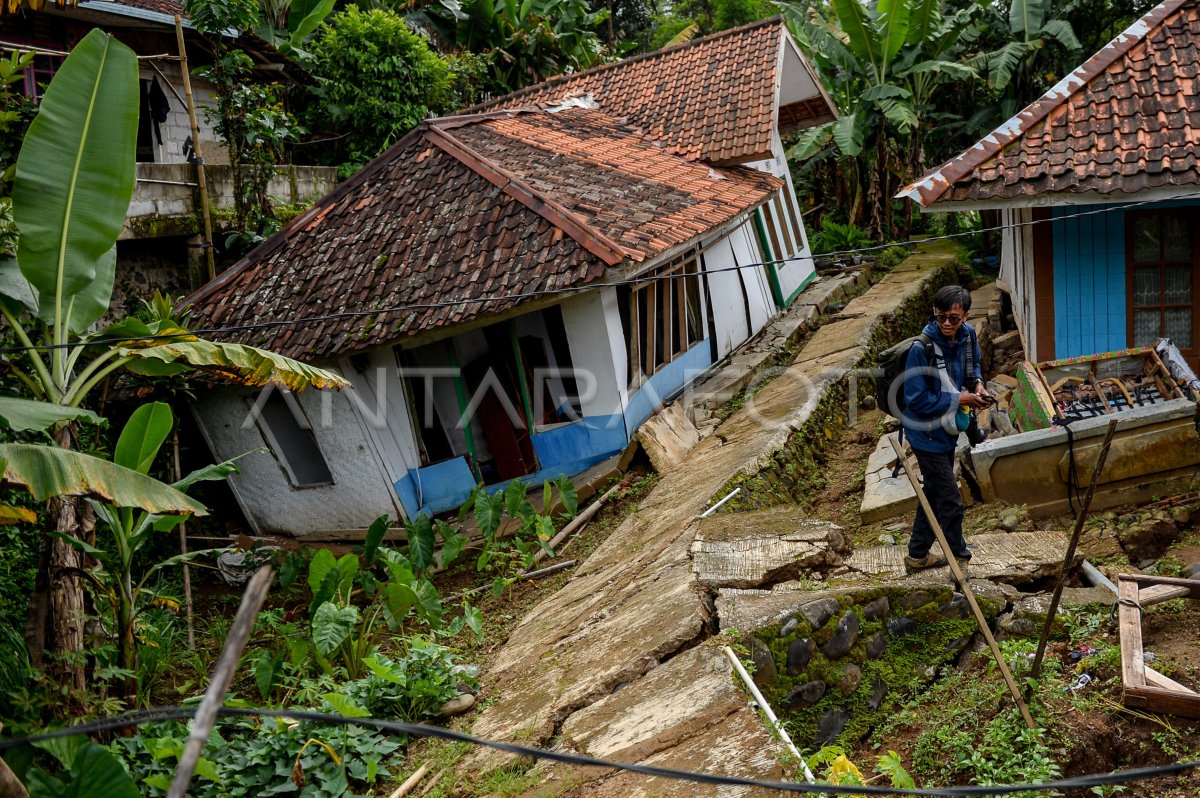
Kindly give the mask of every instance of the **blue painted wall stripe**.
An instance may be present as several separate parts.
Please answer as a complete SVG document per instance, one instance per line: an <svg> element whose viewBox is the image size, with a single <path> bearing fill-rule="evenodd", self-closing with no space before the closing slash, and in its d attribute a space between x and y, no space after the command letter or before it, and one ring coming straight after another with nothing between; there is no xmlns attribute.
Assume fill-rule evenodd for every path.
<svg viewBox="0 0 1200 798"><path fill-rule="evenodd" d="M1080 356L1124 348L1129 345L1127 339L1126 246L1126 212L1119 205L1058 207L1053 209L1053 229L1055 356L1059 358ZM1200 206L1198 202L1177 200L1139 206L1137 210L1146 210ZM1095 212L1105 208L1115 209L1108 212Z"/></svg>

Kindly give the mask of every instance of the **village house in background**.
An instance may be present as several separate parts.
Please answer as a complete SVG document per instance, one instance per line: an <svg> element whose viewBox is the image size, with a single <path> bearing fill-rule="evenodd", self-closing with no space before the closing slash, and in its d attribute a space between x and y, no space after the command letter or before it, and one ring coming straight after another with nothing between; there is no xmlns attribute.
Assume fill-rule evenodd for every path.
<svg viewBox="0 0 1200 798"><path fill-rule="evenodd" d="M1000 285L1011 294L1013 310L1030 362L1048 361L1153 344L1168 337L1195 368L1200 360L1200 175L1196 164L1200 149L1200 56L1200 6L1193 0L1167 0L1146 15L1011 120L950 161L913 183L900 194L933 211L997 209L1004 222Z"/></svg>
<svg viewBox="0 0 1200 798"><path fill-rule="evenodd" d="M175 0L81 0L73 7L45 6L40 12L26 9L0 15L0 50L4 56L16 49L33 48L37 53L18 88L34 99L39 96L69 52L92 28L100 28L138 53L141 97L137 147L137 185L118 244L118 266L112 309L119 314L135 312L156 288L175 298L189 293L206 280L196 170L190 159L195 151L179 62L175 15L184 15L182 3ZM193 73L191 83L211 209L215 215L233 208L233 181L227 150L206 110L215 107L213 86ZM335 168L284 165L268 191L284 203L310 203L333 188L337 179ZM256 78L298 84L310 80L306 73L254 34L246 33L228 42L253 58ZM212 62L208 44L183 17L189 66L194 69Z"/></svg>
<svg viewBox="0 0 1200 798"><path fill-rule="evenodd" d="M660 406L762 329L815 275L780 135L835 118L833 105L780 19L772 19L534 86L458 116L427 121L188 301L202 325L220 327L279 322L231 337L336 370L355 385L338 395L255 395L224 389L207 394L194 406L200 426L218 459L266 446L271 453L250 455L230 483L254 529L301 534L363 528L380 514L436 513L457 507L479 481L492 486L576 474L624 450L636 429Z"/></svg>
<svg viewBox="0 0 1200 798"><path fill-rule="evenodd" d="M1011 434L974 448L970 457L984 499L1024 504L1034 516L1074 510L1089 477L1109 416L1120 418L1112 453L1098 484L1097 509L1194 489L1200 446L1194 421L1200 388L1194 372L1200 360L1200 119L1200 4L1193 0L1165 0L998 130L900 192L929 211L998 210L1004 223L999 287L1007 293L1025 357L1007 383L997 382L1003 414Z"/></svg>

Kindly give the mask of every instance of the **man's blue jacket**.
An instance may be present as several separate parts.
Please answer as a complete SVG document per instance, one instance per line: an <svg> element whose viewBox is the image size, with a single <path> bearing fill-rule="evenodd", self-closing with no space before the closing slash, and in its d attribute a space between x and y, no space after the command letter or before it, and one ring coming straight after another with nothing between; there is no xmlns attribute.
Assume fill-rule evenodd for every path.
<svg viewBox="0 0 1200 798"><path fill-rule="evenodd" d="M951 390L944 382L942 376L932 372L923 343L917 340L910 349L906 363L906 371L911 375L904 382L905 409L903 422L905 433L913 449L931 452L947 452L954 450L959 433L955 425L955 417L960 405L960 393L968 384L966 370L967 346L973 347L974 367L970 387L974 389L975 381L982 379L980 350L975 330L965 321L959 328L953 341L946 337L932 319L922 331L940 350L946 362L948 376L955 389Z"/></svg>

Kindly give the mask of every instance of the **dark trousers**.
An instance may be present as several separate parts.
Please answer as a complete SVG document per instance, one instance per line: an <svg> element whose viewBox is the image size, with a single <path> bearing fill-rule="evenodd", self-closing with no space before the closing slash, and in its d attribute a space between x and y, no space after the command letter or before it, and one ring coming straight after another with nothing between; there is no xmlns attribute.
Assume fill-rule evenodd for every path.
<svg viewBox="0 0 1200 798"><path fill-rule="evenodd" d="M913 449L924 480L923 491L928 501L952 551L943 553L947 556L954 555L960 557L967 556L968 552L962 529L964 509L956 478L953 472L955 452L927 452ZM924 557L936 541L936 537L922 507L918 504L908 548L909 556L918 559Z"/></svg>

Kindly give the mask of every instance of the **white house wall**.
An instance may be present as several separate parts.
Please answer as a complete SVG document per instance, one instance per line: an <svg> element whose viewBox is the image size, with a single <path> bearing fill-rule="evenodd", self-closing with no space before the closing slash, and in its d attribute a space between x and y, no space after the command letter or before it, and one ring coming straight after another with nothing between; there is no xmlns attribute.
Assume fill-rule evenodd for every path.
<svg viewBox="0 0 1200 798"><path fill-rule="evenodd" d="M1033 251L1032 210L1027 208L1011 208L1001 210L1001 216L1003 227L999 278L998 282L1001 288L1009 292L1015 321L1029 347L1028 358L1036 362L1044 356L1036 351L1037 336L1035 276L1035 264Z"/></svg>
<svg viewBox="0 0 1200 798"><path fill-rule="evenodd" d="M249 412L256 395L232 388L206 392L192 405L198 425L218 461L252 452L238 461L242 472L231 476L229 482L252 528L258 533L278 533L301 536L312 533L366 528L379 514L396 514L398 501L375 441L366 433L349 396L337 391L307 391L294 395L311 424L313 435L335 482L330 485L295 488Z"/></svg>
<svg viewBox="0 0 1200 798"><path fill-rule="evenodd" d="M724 358L735 348L750 337L746 289L735 263L733 250L727 238L719 241L702 253L703 271L707 274L700 276L706 287L705 293L710 304L714 328L711 333L715 338L717 359Z"/></svg>
<svg viewBox="0 0 1200 798"><path fill-rule="evenodd" d="M573 365L576 370L579 384L582 414L586 417L601 418L621 415L625 400L625 376L628 371L628 356L620 322L616 291L611 287L575 295L561 304L561 308Z"/></svg>
<svg viewBox="0 0 1200 798"><path fill-rule="evenodd" d="M785 262L776 264L775 268L783 301L788 305L796 293L815 278L815 267L800 208L786 159L786 151L776 130L772 138L772 158L746 165L771 174L783 180L785 185L779 195L785 212L795 220L794 230L798 230L799 236L795 251L783 254L788 258ZM789 219L773 218L777 236L782 245L787 239L797 237L790 232L785 233L781 228Z"/></svg>
<svg viewBox="0 0 1200 798"><path fill-rule="evenodd" d="M155 163L187 163L183 147L184 142L191 136L190 121L186 106L179 98L185 96L180 69L177 62L163 60L154 62L167 79L168 85L164 85L163 79L151 68L143 68L138 71L141 80L156 80L167 97L169 108L166 121L158 125L163 141L161 147L154 138ZM215 164L225 164L229 162L228 153L210 118L210 111L215 111L216 106L212 84L193 76L191 81L202 150L206 163Z"/></svg>

